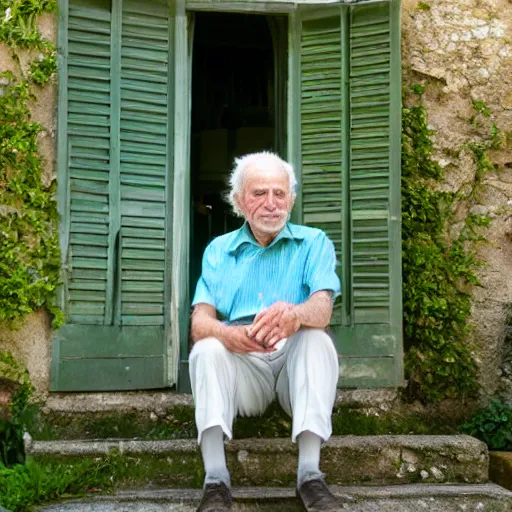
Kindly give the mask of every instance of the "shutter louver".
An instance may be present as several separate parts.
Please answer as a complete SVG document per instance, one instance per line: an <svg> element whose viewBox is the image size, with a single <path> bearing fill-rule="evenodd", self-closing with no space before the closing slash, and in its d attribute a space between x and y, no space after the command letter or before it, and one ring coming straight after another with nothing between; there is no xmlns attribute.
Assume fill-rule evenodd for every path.
<svg viewBox="0 0 512 512"><path fill-rule="evenodd" d="M70 229L68 261L71 271L68 287L68 320L74 323L93 324L103 324L107 298L107 253L109 225L110 120L111 116L110 93L110 54L111 20L110 8L93 7L87 8L72 5L69 9L68 56L68 105L67 109L68 129L69 190Z"/></svg>
<svg viewBox="0 0 512 512"><path fill-rule="evenodd" d="M299 8L300 15L291 28L291 40L299 52L299 58L291 61L290 77L299 82L290 89L300 91L300 102L295 103L292 95L291 120L300 119L300 145L291 147L295 162L301 169L302 198L299 203L304 223L324 230L335 244L343 292L341 304L336 305L331 323L340 357L340 386L354 388L397 386L403 383L403 353L402 348L400 200L400 4L398 0L336 6L328 5Z"/></svg>
<svg viewBox="0 0 512 512"><path fill-rule="evenodd" d="M149 11L137 0L125 0L123 5L121 59L120 181L121 219L120 241L121 287L121 325L164 325L164 293L166 196L168 112L169 112L167 89L169 43L168 8L166 4L153 2Z"/></svg>
<svg viewBox="0 0 512 512"><path fill-rule="evenodd" d="M304 224L323 229L334 243L338 262L342 260L342 186L341 121L342 115L341 92L341 48L340 17L336 17L303 22L301 36L301 140L302 204ZM341 325L341 304L336 303L331 326Z"/></svg>
<svg viewBox="0 0 512 512"><path fill-rule="evenodd" d="M351 214L351 250L352 260L353 320L355 324L390 323L389 224L390 172L390 64L391 55L389 11L389 4L378 8L354 9L351 16L350 33L350 188Z"/></svg>
<svg viewBox="0 0 512 512"><path fill-rule="evenodd" d="M161 388L170 385L168 373L168 342L170 334L170 291L170 213L173 184L172 163L173 147L168 134L173 132L173 106L169 97L174 75L169 61L173 44L170 7L166 2L156 1L149 8L138 0L62 0L60 38L59 145L66 144L59 152L59 211L61 215L61 243L68 260L62 295L67 321L55 334L52 344L51 391L105 391Z"/></svg>

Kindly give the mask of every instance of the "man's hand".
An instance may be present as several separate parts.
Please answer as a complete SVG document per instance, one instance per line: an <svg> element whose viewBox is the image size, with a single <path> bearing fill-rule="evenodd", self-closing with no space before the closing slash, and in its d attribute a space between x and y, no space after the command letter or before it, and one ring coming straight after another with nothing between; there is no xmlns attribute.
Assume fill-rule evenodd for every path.
<svg viewBox="0 0 512 512"><path fill-rule="evenodd" d="M301 324L296 312L295 305L283 302L277 302L270 307L258 314L248 332L249 336L254 339L265 347L273 347L277 342L294 334L300 329Z"/></svg>
<svg viewBox="0 0 512 512"><path fill-rule="evenodd" d="M248 326L226 326L221 340L225 347L230 351L236 353L245 354L251 352L271 352L272 348L267 348L254 339L248 336L247 331Z"/></svg>

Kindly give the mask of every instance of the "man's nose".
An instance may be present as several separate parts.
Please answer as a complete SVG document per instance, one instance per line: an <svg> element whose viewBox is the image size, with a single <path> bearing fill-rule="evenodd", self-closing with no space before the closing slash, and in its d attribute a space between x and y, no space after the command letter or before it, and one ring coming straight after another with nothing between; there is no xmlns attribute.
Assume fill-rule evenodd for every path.
<svg viewBox="0 0 512 512"><path fill-rule="evenodd" d="M271 192L266 196L265 206L268 210L272 210L276 209L276 201L273 193Z"/></svg>

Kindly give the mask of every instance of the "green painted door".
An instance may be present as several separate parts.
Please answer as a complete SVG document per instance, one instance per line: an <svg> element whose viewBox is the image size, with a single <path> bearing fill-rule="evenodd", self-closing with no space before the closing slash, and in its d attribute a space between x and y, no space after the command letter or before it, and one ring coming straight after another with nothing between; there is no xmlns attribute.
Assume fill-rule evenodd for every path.
<svg viewBox="0 0 512 512"><path fill-rule="evenodd" d="M55 391L90 391L158 388L169 385L167 360L170 320L170 266L173 178L173 92L172 18L166 1L153 0L150 5L140 0L68 0L60 2L59 27L59 201L61 245L64 273L60 300L66 314L66 324L56 332L52 346L51 389Z"/></svg>
<svg viewBox="0 0 512 512"><path fill-rule="evenodd" d="M291 22L290 97L289 131L292 135L289 147L292 158L301 175L301 188L297 203L296 217L305 224L318 227L326 231L335 244L343 293L335 308L331 326L336 338L340 360L340 387L357 388L399 386L403 381L401 278L400 189L400 106L400 37L399 0L376 3L335 7L323 6L299 10Z"/></svg>

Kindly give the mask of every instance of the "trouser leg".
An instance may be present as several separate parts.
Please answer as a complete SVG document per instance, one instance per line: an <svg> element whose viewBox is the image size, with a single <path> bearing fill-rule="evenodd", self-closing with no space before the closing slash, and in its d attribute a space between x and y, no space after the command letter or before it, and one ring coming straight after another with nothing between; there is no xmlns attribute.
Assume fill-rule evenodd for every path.
<svg viewBox="0 0 512 512"><path fill-rule="evenodd" d="M235 356L225 348L219 340L212 338L208 338L195 343L189 358L189 366L191 386L195 404L195 416L198 433L198 440L200 444L202 435L205 430L218 425L228 438L232 439L232 424L235 413L235 389L237 374Z"/></svg>
<svg viewBox="0 0 512 512"><path fill-rule="evenodd" d="M223 482L230 486L229 473L227 469L223 440L223 434L232 439L232 423L236 413L249 416L263 413L274 397L274 377L271 366L258 355L251 354L241 355L230 353L218 339L210 338L196 342L189 358L191 383L195 404L195 416L206 475L204 484Z"/></svg>
<svg viewBox="0 0 512 512"><path fill-rule="evenodd" d="M195 413L199 443L203 431L213 426L220 426L227 437L232 439L232 423L235 415L250 416L262 414L275 397L274 385L275 379L272 368L262 355L254 353L241 355L230 353L218 339L209 338L195 343L189 358L191 386L195 404Z"/></svg>
<svg viewBox="0 0 512 512"><path fill-rule="evenodd" d="M336 394L339 371L338 356L332 341L324 331L317 329L301 329L296 334L289 338L283 350L287 351L286 361L278 377L276 389L280 404L286 412L292 416L292 442L301 432L308 431L318 436L324 441L328 439L332 432L331 416Z"/></svg>

